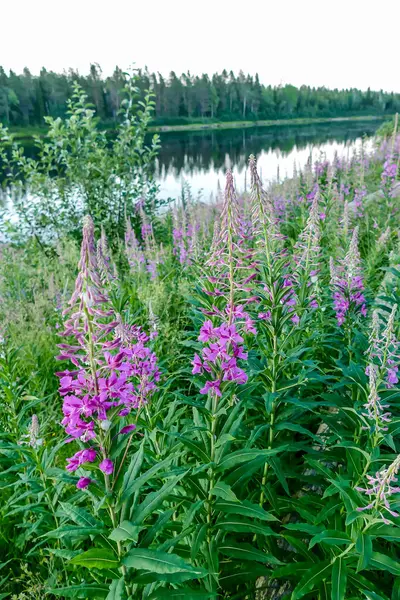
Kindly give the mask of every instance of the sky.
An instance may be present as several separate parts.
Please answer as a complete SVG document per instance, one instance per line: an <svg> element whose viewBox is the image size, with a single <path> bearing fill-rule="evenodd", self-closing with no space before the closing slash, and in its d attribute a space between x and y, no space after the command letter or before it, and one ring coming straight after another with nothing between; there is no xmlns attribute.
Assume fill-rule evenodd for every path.
<svg viewBox="0 0 400 600"><path fill-rule="evenodd" d="M67 0L19 0L12 2L0 1L0 66L19 72L26 66L36 75L42 67L59 72L71 67L86 75L92 62L100 63L104 75L111 74L116 64L125 70L134 63L138 67L148 66L150 71L160 71L165 77L172 69L178 74L189 71L193 74L220 72L224 69L259 74L261 83L275 85L284 84L320 86L344 88L352 87L400 92L400 70L396 65L399 53L398 30L400 19L400 0L337 0L331 3L324 0L209 0Z"/></svg>

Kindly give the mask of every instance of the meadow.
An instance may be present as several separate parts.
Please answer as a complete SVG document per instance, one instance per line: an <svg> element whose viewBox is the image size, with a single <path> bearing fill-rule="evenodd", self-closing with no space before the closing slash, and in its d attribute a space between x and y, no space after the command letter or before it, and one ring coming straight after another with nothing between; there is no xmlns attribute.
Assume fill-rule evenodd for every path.
<svg viewBox="0 0 400 600"><path fill-rule="evenodd" d="M400 330L399 137L396 123L387 124L371 150L308 165L291 179L264 187L253 154L248 161L249 192L237 193L231 171L226 173L226 186L214 203L189 198L162 205L150 171L160 144L156 135L149 146L144 143L154 104L152 93L144 94L129 77L124 86L118 133L110 146L82 89L76 84L65 120L48 117L49 138L37 138L38 157L30 160L5 128L0 128L1 176L8 191L2 209L0 279L0 599L19 600L65 598L121 600L227 599L394 600L400 599L399 524Z"/></svg>

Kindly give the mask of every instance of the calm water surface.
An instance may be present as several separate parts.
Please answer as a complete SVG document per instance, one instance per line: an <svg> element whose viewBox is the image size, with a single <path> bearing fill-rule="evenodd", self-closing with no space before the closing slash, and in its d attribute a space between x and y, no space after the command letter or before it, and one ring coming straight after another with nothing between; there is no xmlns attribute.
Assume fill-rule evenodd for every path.
<svg viewBox="0 0 400 600"><path fill-rule="evenodd" d="M339 156L351 156L354 151L360 149L363 137L373 135L381 124L379 120L378 121L350 122L298 126L268 127L196 132L174 132L161 134L161 148L156 166L156 177L160 185L161 196L176 198L181 195L183 185L188 184L194 197L201 196L204 200L216 194L219 185L223 188L226 168L232 168L238 190L244 190L246 183L246 167L249 154L257 155L259 168L265 183L277 179L278 168L280 178L293 175L294 164L297 169L302 169L311 155L314 162L322 155L331 160L337 151Z"/></svg>

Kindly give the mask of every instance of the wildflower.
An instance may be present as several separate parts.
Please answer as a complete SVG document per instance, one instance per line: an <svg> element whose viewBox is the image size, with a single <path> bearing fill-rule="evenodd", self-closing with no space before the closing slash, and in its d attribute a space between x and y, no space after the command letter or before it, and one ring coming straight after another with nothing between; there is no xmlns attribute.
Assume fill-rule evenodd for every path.
<svg viewBox="0 0 400 600"><path fill-rule="evenodd" d="M110 459L104 459L99 465L99 469L107 475L109 475L113 473L114 467L113 461Z"/></svg>
<svg viewBox="0 0 400 600"><path fill-rule="evenodd" d="M378 512L385 524L390 524L391 522L383 513L388 513L393 517L398 517L399 513L395 512L391 507L390 500L393 495L400 493L400 487L393 485L398 479L398 472L400 468L400 454L392 463L389 467L383 469L375 474L375 476L367 475L368 485L366 488L357 487L356 490L365 494L372 501L366 506L357 508L358 512L373 509Z"/></svg>
<svg viewBox="0 0 400 600"><path fill-rule="evenodd" d="M141 248L133 230L129 218L126 222L125 241L125 252L130 268L135 272L140 272L145 262L144 254Z"/></svg>
<svg viewBox="0 0 400 600"><path fill-rule="evenodd" d="M215 380L213 381L207 381L202 389L200 389L200 393L203 394L208 394L211 390L216 396L221 397L222 395L220 388L220 380Z"/></svg>
<svg viewBox="0 0 400 600"><path fill-rule="evenodd" d="M361 413L371 422L374 432L378 433L382 431L387 431L386 423L390 422L391 413L384 410L390 406L387 404L382 404L377 392L377 370L375 365L369 365L368 369L369 379L369 385L370 391L367 402L364 406L367 412Z"/></svg>
<svg viewBox="0 0 400 600"><path fill-rule="evenodd" d="M136 429L136 425L135 424L131 424L131 425L124 426L120 431L119 434L126 434L130 433Z"/></svg>
<svg viewBox="0 0 400 600"><path fill-rule="evenodd" d="M214 316L220 324L216 326L210 319L205 320L200 329L198 339L204 346L200 354L194 355L192 374L204 374L211 377L200 390L201 394L213 393L218 397L222 395L221 384L232 382L241 385L247 381L247 376L237 361L248 359L242 345L244 341L242 333L255 334L256 330L252 319L241 303L236 305L235 300L238 293L242 293L248 290L246 286L253 278L247 271L245 278L241 277L242 270L249 268L247 261L251 255L246 248L247 225L244 219L240 217L237 199L233 184L232 172L227 173L224 201L221 214L220 225L214 228L214 237L209 258L206 263L210 271L207 284L213 287L205 291L208 295L218 297L221 308L213 306L211 310L204 310L205 314Z"/></svg>
<svg viewBox="0 0 400 600"><path fill-rule="evenodd" d="M96 458L96 450L92 448L79 451L72 457L67 459L67 465L66 469L71 472L76 470L83 464L90 462L94 462Z"/></svg>
<svg viewBox="0 0 400 600"><path fill-rule="evenodd" d="M101 286L94 241L94 230L91 218L86 218L84 225L79 271L74 291L65 315L68 315L63 336L75 338L73 343L62 343L60 359L72 361L76 369L72 371L67 370L57 373L60 379L60 394L63 399L63 415L62 424L71 441L79 438L84 444L92 440L92 447L81 450L68 459L67 470L74 471L83 464L95 461L98 453L97 446L104 452L104 443L108 444L105 434L111 427L114 421L149 402L160 376L155 355L145 344L150 339L140 328L123 324L121 316L110 309L107 294ZM101 470L107 474L113 473L113 462L105 458L100 464ZM135 426L127 426L121 433L132 432Z"/></svg>
<svg viewBox="0 0 400 600"><path fill-rule="evenodd" d="M330 264L331 276L331 285L333 292L334 307L338 324L340 326L344 324L347 314L352 307L354 311L359 311L362 316L366 317L366 301L363 293L364 287L361 272L361 264L360 254L358 248L358 227L356 227L353 232L349 250L344 259L339 267L335 267L332 261Z"/></svg>
<svg viewBox="0 0 400 600"><path fill-rule="evenodd" d="M29 429L29 445L34 448L36 448L42 445L43 445L43 439L39 438L40 430L39 422L38 418L36 414L35 414L33 415L32 416L31 423Z"/></svg>
<svg viewBox="0 0 400 600"><path fill-rule="evenodd" d="M76 485L77 488L80 489L86 489L92 482L91 478L83 477L79 479Z"/></svg>

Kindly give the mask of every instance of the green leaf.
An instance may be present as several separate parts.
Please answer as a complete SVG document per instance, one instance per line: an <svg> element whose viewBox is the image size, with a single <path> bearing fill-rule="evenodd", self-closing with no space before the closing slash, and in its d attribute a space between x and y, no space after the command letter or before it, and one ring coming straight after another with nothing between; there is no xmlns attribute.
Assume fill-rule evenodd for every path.
<svg viewBox="0 0 400 600"><path fill-rule="evenodd" d="M247 560L260 562L265 563L280 565L284 564L278 559L273 556L274 555L267 554L250 545L245 543L241 543L240 546L234 545L234 543L229 544L228 542L225 542L224 545L220 546L219 551L226 556L237 558L241 560Z"/></svg>
<svg viewBox="0 0 400 600"><path fill-rule="evenodd" d="M249 521L242 520L235 518L228 518L220 522L219 520L216 525L217 529L224 531L244 533L259 534L265 536L275 536L279 537L270 527Z"/></svg>
<svg viewBox="0 0 400 600"><path fill-rule="evenodd" d="M321 581L329 576L331 569L331 565L330 561L323 561L312 567L307 571L298 584L294 590L292 596L292 600L298 600L314 589Z"/></svg>
<svg viewBox="0 0 400 600"><path fill-rule="evenodd" d="M47 551L52 554L56 556L65 560L70 560L79 554L81 552L78 550L70 550L66 549L50 548L46 548Z"/></svg>
<svg viewBox="0 0 400 600"><path fill-rule="evenodd" d="M390 541L400 540L400 528L395 526L387 525L380 523L381 524L376 524L368 528L367 533L373 537L381 537Z"/></svg>
<svg viewBox="0 0 400 600"><path fill-rule="evenodd" d="M371 537L365 534L359 534L357 538L356 545L356 550L359 554L359 558L357 566L357 571L360 571L364 569L368 566L372 553L372 542Z"/></svg>
<svg viewBox="0 0 400 600"><path fill-rule="evenodd" d="M393 575L400 576L400 564L399 562L384 554L376 552L371 552L370 566L378 568L378 569L387 571L393 574Z"/></svg>
<svg viewBox="0 0 400 600"><path fill-rule="evenodd" d="M230 487L221 481L218 481L215 485L210 492L210 494L232 502L239 502L238 498L231 489Z"/></svg>
<svg viewBox="0 0 400 600"><path fill-rule="evenodd" d="M334 560L332 571L332 583L331 600L345 600L345 596L347 581L347 572L345 562L343 558L337 558Z"/></svg>
<svg viewBox="0 0 400 600"><path fill-rule="evenodd" d="M131 540L136 542L138 538L139 533L143 530L143 527L130 522L130 521L125 520L116 528L110 533L109 539L116 541L120 541Z"/></svg>
<svg viewBox="0 0 400 600"><path fill-rule="evenodd" d="M51 531L40 537L56 538L59 539L66 537L72 537L70 538L79 537L88 537L91 535L96 535L102 533L105 528L83 527L67 525Z"/></svg>
<svg viewBox="0 0 400 600"><path fill-rule="evenodd" d="M78 555L71 560L70 563L85 566L86 568L111 569L119 566L118 558L116 557L111 549L101 548L92 548L87 551Z"/></svg>
<svg viewBox="0 0 400 600"><path fill-rule="evenodd" d="M205 539L207 531L207 524L199 524L196 529L193 538L191 549L191 557L194 561L200 548Z"/></svg>
<svg viewBox="0 0 400 600"><path fill-rule="evenodd" d="M307 523L290 523L283 525L286 528L284 529L288 529L292 531L298 531L306 533L312 535L316 535L320 533L321 533L321 526L318 526Z"/></svg>
<svg viewBox="0 0 400 600"><path fill-rule="evenodd" d="M392 592L391 600L400 600L400 578L399 578L395 581Z"/></svg>
<svg viewBox="0 0 400 600"><path fill-rule="evenodd" d="M174 432L174 437L178 438L184 445L194 452L197 457L202 463L206 464L210 462L210 458L206 452L202 448L200 443L185 437L185 436L175 433Z"/></svg>
<svg viewBox="0 0 400 600"><path fill-rule="evenodd" d="M195 579L204 577L208 574L206 570L200 567L195 567L190 564L185 562L180 556L151 549L134 548L130 550L128 554L122 559L122 564L130 568L145 570L158 574L170 574L177 573L184 574L186 579Z"/></svg>
<svg viewBox="0 0 400 600"><path fill-rule="evenodd" d="M151 595L148 600L206 600L210 598L216 598L215 592L200 591L185 587L186 588L174 589L162 589L158 590Z"/></svg>
<svg viewBox="0 0 400 600"><path fill-rule="evenodd" d="M362 590L363 593L367 599L368 600L385 600L384 597L377 593L373 591L366 590Z"/></svg>
<svg viewBox="0 0 400 600"><path fill-rule="evenodd" d="M75 523L80 526L85 527L100 527L104 524L96 519L85 510L81 508L68 503L61 502L60 504L64 513Z"/></svg>
<svg viewBox="0 0 400 600"><path fill-rule="evenodd" d="M351 583L355 588L359 590L361 589L370 591L379 592L382 594L382 591L373 583L369 580L358 573L353 572L349 570L347 575L349 583ZM388 600L384 594L384 600Z"/></svg>
<svg viewBox="0 0 400 600"><path fill-rule="evenodd" d="M140 470L142 465L144 453L144 439L137 452L133 455L130 463L124 475L123 480L121 491L122 496L125 497L127 492L131 486L135 481Z"/></svg>
<svg viewBox="0 0 400 600"><path fill-rule="evenodd" d="M155 475L159 471L169 464L173 457L169 457L162 461L157 463L138 478L134 479L131 478L129 482L129 486L125 487L120 500L124 501L128 499Z"/></svg>
<svg viewBox="0 0 400 600"><path fill-rule="evenodd" d="M234 466L242 463L249 462L255 459L265 459L264 462L266 462L269 457L277 454L278 452L283 450L283 446L279 449L264 450L256 449L245 449L234 452L224 457L217 466L217 470L221 471L232 468Z"/></svg>
<svg viewBox="0 0 400 600"><path fill-rule="evenodd" d="M233 514L246 516L257 519L267 521L279 521L276 517L266 511L261 507L246 500L239 504L236 502L222 501L218 501L215 505L215 510L223 512L226 514Z"/></svg>
<svg viewBox="0 0 400 600"><path fill-rule="evenodd" d="M148 494L145 499L134 511L131 517L133 522L138 524L142 522L157 508L161 505L166 497L173 491L177 483L189 472L185 470L185 472L165 483L160 490Z"/></svg>
<svg viewBox="0 0 400 600"><path fill-rule="evenodd" d="M126 596L125 589L125 583L123 577L117 580L113 580L110 586L108 596L107 594L106 600L125 600Z"/></svg>
<svg viewBox="0 0 400 600"><path fill-rule="evenodd" d="M300 573L307 572L313 567L315 566L315 563L310 561L311 562L295 562L288 564L273 571L270 576L272 578L287 578L292 575L296 575L297 581Z"/></svg>
<svg viewBox="0 0 400 600"><path fill-rule="evenodd" d="M93 599L97 600L101 598L106 598L109 590L108 586L96 583L92 584L80 584L66 587L62 587L58 588L48 589L47 592L56 596L60 596L63 598L77 598L86 600L94 598Z"/></svg>
<svg viewBox="0 0 400 600"><path fill-rule="evenodd" d="M339 545L351 543L351 539L346 533L334 530L327 530L322 532L315 535L311 540L309 546L310 549L320 542L330 545Z"/></svg>

